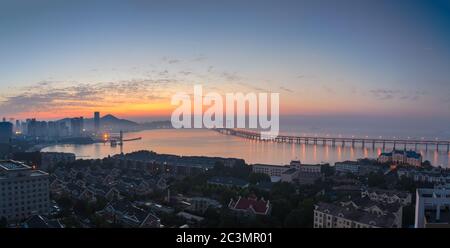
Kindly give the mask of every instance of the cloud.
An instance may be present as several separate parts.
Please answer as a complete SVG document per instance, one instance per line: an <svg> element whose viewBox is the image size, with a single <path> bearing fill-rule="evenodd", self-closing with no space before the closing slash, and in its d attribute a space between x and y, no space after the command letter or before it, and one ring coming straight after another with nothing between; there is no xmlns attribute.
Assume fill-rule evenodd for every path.
<svg viewBox="0 0 450 248"><path fill-rule="evenodd" d="M175 64L180 62L180 60L176 59L175 59L168 60L168 63L171 64Z"/></svg>
<svg viewBox="0 0 450 248"><path fill-rule="evenodd" d="M284 91L291 93L295 92L294 91L288 88L281 86L279 88Z"/></svg>
<svg viewBox="0 0 450 248"><path fill-rule="evenodd" d="M378 89L374 90L370 90L370 92L373 96L379 100L386 100L393 99L396 94L400 93L400 91L398 90L379 89Z"/></svg>
<svg viewBox="0 0 450 248"><path fill-rule="evenodd" d="M423 90L405 91L401 90L383 89L374 89L369 91L369 93L377 99L380 100L390 100L394 99L405 100L416 101L420 99L422 97L428 94L428 92Z"/></svg>
<svg viewBox="0 0 450 248"><path fill-rule="evenodd" d="M189 71L180 71L179 73L185 76L187 76L193 74L193 72Z"/></svg>
<svg viewBox="0 0 450 248"><path fill-rule="evenodd" d="M199 55L201 56L198 56L192 59L191 61L194 62L203 62L207 60L207 57L203 55Z"/></svg>
<svg viewBox="0 0 450 248"><path fill-rule="evenodd" d="M140 103L147 103L168 98L169 94L166 90L168 84L175 84L179 82L173 79L162 79L156 80L144 79L126 80L125 81L85 84L74 82L39 82L31 86L20 88L20 93L9 95L3 95L3 99L0 103L0 113L5 114L14 114L32 112L56 111L74 108L113 107L121 104Z"/></svg>
<svg viewBox="0 0 450 248"><path fill-rule="evenodd" d="M238 76L236 72L229 73L231 72L223 72L221 75L221 77L228 81L233 82L239 81L243 79L243 77L239 75Z"/></svg>

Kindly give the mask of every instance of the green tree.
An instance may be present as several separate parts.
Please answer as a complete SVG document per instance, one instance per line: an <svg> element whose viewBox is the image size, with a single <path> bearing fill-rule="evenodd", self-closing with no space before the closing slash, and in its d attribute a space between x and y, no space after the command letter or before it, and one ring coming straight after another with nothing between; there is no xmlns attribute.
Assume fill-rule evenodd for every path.
<svg viewBox="0 0 450 248"><path fill-rule="evenodd" d="M307 198L302 201L299 205L297 209L295 209L289 213L286 217L284 221L284 226L287 227L312 227L313 221L313 215L314 203L313 199Z"/></svg>
<svg viewBox="0 0 450 248"><path fill-rule="evenodd" d="M248 181L252 184L256 184L262 182L270 182L271 180L270 176L266 174L262 173L251 173L248 178Z"/></svg>
<svg viewBox="0 0 450 248"><path fill-rule="evenodd" d="M288 199L278 199L272 201L272 208L271 215L281 221L283 221L286 217L289 212L291 212L292 208L291 204Z"/></svg>
<svg viewBox="0 0 450 248"><path fill-rule="evenodd" d="M370 173L368 177L368 186L371 187L376 187L385 188L386 184L386 180L383 174L379 173Z"/></svg>

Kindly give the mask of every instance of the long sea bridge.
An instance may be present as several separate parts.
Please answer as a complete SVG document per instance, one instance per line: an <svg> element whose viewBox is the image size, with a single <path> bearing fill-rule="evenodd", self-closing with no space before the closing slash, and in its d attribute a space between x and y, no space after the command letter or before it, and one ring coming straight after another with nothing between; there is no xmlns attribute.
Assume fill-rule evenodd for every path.
<svg viewBox="0 0 450 248"><path fill-rule="evenodd" d="M447 152L450 152L450 141L441 140L435 139L436 140L420 139L405 139L383 138L372 138L346 137L312 136L302 136L280 135L270 138L261 136L260 132L241 129L217 128L216 131L223 134L235 136L258 141L270 141L282 143L307 144L320 144L325 145L330 144L333 146L339 145L344 146L347 144L351 144L351 146L360 145L364 148L368 146L376 147L376 145L381 145L384 151L387 144L391 145L395 149L402 148L406 150L408 146L414 146L415 151L420 147L424 147L428 151L429 147L434 148L437 152L441 149L446 149Z"/></svg>

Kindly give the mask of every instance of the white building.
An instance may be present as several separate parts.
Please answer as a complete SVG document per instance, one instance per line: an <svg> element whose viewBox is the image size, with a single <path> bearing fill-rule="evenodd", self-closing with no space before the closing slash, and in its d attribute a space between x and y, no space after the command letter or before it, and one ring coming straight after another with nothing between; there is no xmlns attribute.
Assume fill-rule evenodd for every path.
<svg viewBox="0 0 450 248"><path fill-rule="evenodd" d="M423 182L439 184L446 184L450 183L450 175L448 171L440 170L436 168L431 169L431 170L422 171L411 169L407 169L401 168L397 170L397 174L399 178L406 177L406 178L410 178L415 181L418 182Z"/></svg>
<svg viewBox="0 0 450 248"><path fill-rule="evenodd" d="M269 175L271 177L281 177L281 175L291 167L287 166L279 166L275 165L259 164L256 164L252 165L252 172L255 173L261 173Z"/></svg>
<svg viewBox="0 0 450 248"><path fill-rule="evenodd" d="M346 173L358 174L360 169L360 165L358 162L352 161L346 161L344 162L336 162L335 165L335 169L337 173L347 174Z"/></svg>
<svg viewBox="0 0 450 248"><path fill-rule="evenodd" d="M298 169L294 168L291 168L282 173L281 178L281 182L286 182L291 183L298 179L299 173L300 171Z"/></svg>
<svg viewBox="0 0 450 248"><path fill-rule="evenodd" d="M441 227L450 228L450 186L448 185L444 187L428 188L420 188L416 190L416 198L415 221L415 228L430 228Z"/></svg>
<svg viewBox="0 0 450 248"><path fill-rule="evenodd" d="M322 164L321 166L320 164L314 165L303 164L298 167L299 168L301 172L310 173L321 173Z"/></svg>
<svg viewBox="0 0 450 248"><path fill-rule="evenodd" d="M5 161L0 161L0 218L4 217L9 221L22 220L36 214L47 214L49 209L49 175L45 172L38 170L36 170L20 162L9 160Z"/></svg>

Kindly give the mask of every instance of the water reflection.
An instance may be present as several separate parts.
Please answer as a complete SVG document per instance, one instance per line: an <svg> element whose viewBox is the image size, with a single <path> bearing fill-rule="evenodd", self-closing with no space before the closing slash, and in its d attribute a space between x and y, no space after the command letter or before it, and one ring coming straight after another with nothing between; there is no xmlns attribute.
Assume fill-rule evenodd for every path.
<svg viewBox="0 0 450 248"><path fill-rule="evenodd" d="M190 130L152 130L125 134L125 138L142 137L142 140L126 142L123 148L125 153L140 150L151 150L160 153L183 155L198 155L243 158L249 163L287 164L292 160L296 160L300 159L303 163L314 163L327 162L332 163L345 160L353 160L364 157L371 158L376 158L382 151L382 147L376 145L375 149L371 146L363 148L358 146L352 147L350 142L344 146L337 142L334 147L330 144L314 144L311 140L308 145L304 144L294 144L248 140L242 138L220 134L213 131L192 129ZM112 147L108 144L102 144L80 145L60 145L46 148L44 151L74 152L80 158L100 158L115 154L120 153L120 146ZM434 165L441 165L444 167L449 167L450 155L447 151L436 151L432 149L425 150L421 148L420 153ZM386 146L385 151L390 151L393 147Z"/></svg>

